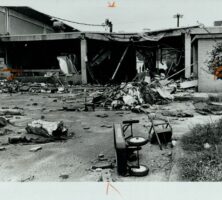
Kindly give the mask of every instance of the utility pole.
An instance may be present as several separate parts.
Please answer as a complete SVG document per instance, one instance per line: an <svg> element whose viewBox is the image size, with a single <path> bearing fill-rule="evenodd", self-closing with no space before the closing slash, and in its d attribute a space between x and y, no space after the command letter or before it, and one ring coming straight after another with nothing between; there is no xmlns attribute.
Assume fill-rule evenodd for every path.
<svg viewBox="0 0 222 200"><path fill-rule="evenodd" d="M177 18L177 27L181 26L180 25L180 18L184 17L182 16L184 15L178 13L174 15L173 18Z"/></svg>
<svg viewBox="0 0 222 200"><path fill-rule="evenodd" d="M109 27L109 32L111 33L113 30L113 26L112 22L108 19L105 20L105 25Z"/></svg>

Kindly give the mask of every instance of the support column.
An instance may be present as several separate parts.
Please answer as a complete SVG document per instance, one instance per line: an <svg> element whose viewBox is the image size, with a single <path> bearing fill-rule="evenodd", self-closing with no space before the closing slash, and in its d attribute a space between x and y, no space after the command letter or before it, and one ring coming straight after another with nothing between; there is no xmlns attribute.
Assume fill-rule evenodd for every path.
<svg viewBox="0 0 222 200"><path fill-rule="evenodd" d="M81 74L82 84L87 84L87 42L85 38L84 38L82 39L81 40L80 48L81 54Z"/></svg>
<svg viewBox="0 0 222 200"><path fill-rule="evenodd" d="M198 79L198 61L197 48L197 44L193 44L192 48L192 52L193 62L192 61L193 65L193 71L194 77L197 77Z"/></svg>
<svg viewBox="0 0 222 200"><path fill-rule="evenodd" d="M191 74L191 37L189 33L185 33L185 78L190 78Z"/></svg>
<svg viewBox="0 0 222 200"><path fill-rule="evenodd" d="M156 51L156 69L159 69L160 60L161 56L161 50L158 46L158 49Z"/></svg>
<svg viewBox="0 0 222 200"><path fill-rule="evenodd" d="M10 19L9 13L9 9L7 8L5 8L5 26L6 24L5 29L6 34L10 34L10 30L9 17Z"/></svg>

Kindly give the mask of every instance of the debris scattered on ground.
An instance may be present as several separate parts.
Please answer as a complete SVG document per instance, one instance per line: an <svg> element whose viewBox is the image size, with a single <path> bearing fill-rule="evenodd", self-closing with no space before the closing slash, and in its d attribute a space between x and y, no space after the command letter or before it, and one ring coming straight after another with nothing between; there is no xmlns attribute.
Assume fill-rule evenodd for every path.
<svg viewBox="0 0 222 200"><path fill-rule="evenodd" d="M4 147L0 147L0 151L5 151L7 149Z"/></svg>
<svg viewBox="0 0 222 200"><path fill-rule="evenodd" d="M102 168L101 169L113 168L113 166L111 162L105 161L101 161L92 166L92 169Z"/></svg>
<svg viewBox="0 0 222 200"><path fill-rule="evenodd" d="M104 169L106 170L102 170L102 181L105 182L112 182L113 180L112 181L112 176L110 170L111 169Z"/></svg>
<svg viewBox="0 0 222 200"><path fill-rule="evenodd" d="M183 89L191 88L199 86L198 85L198 81L197 80L194 80L190 81L185 81L180 83L180 88Z"/></svg>
<svg viewBox="0 0 222 200"><path fill-rule="evenodd" d="M97 114L96 116L101 118L105 118L109 116L108 115L104 113L102 114Z"/></svg>
<svg viewBox="0 0 222 200"><path fill-rule="evenodd" d="M59 177L63 179L68 179L69 177L69 175L67 174L61 174Z"/></svg>
<svg viewBox="0 0 222 200"><path fill-rule="evenodd" d="M34 147L29 150L31 152L36 152L42 149L42 147L40 146L36 146L38 147Z"/></svg>
<svg viewBox="0 0 222 200"><path fill-rule="evenodd" d="M21 182L25 182L34 180L35 176L32 175L27 178L21 180Z"/></svg>
<svg viewBox="0 0 222 200"><path fill-rule="evenodd" d="M31 141L31 140L26 138L26 137L19 136L15 136L13 137L9 137L8 139L8 143L11 144L28 143L32 142Z"/></svg>
<svg viewBox="0 0 222 200"><path fill-rule="evenodd" d="M208 143L204 143L204 148L207 149L211 148L211 145Z"/></svg>
<svg viewBox="0 0 222 200"><path fill-rule="evenodd" d="M189 112L191 111L176 110L164 110L163 112L162 110L162 115L164 116L179 117L192 117L194 116L193 113Z"/></svg>
<svg viewBox="0 0 222 200"><path fill-rule="evenodd" d="M175 147L177 142L176 140L173 140L171 141L172 147Z"/></svg>
<svg viewBox="0 0 222 200"><path fill-rule="evenodd" d="M222 106L218 106L217 104L213 104L209 102L210 103L204 102L196 102L198 103L194 103L195 108L196 112L198 112L200 114L205 115L212 114L217 115L221 115L222 113Z"/></svg>
<svg viewBox="0 0 222 200"><path fill-rule="evenodd" d="M68 130L64 125L62 121L55 122L51 122L40 120L35 120L31 122L33 123L29 123L26 128L27 133L30 134L39 135L45 137L56 137L58 138L63 136L67 136Z"/></svg>
<svg viewBox="0 0 222 200"><path fill-rule="evenodd" d="M101 127L108 128L112 128L114 126L110 125L103 124L102 126L101 124Z"/></svg>
<svg viewBox="0 0 222 200"><path fill-rule="evenodd" d="M88 130L91 128L89 127L83 127L83 129Z"/></svg>
<svg viewBox="0 0 222 200"><path fill-rule="evenodd" d="M163 86L157 81L154 82L149 84L145 82L140 82L124 83L119 86L113 87L114 88L109 88L102 93L96 94L93 99L94 103L103 105L104 106L110 105L113 109L120 108L127 110L129 110L133 107L144 104L153 104L158 103L162 104L163 102L165 103L173 100L174 97L171 95L166 86Z"/></svg>
<svg viewBox="0 0 222 200"><path fill-rule="evenodd" d="M7 121L4 117L0 117L0 128L1 128L7 125Z"/></svg>
<svg viewBox="0 0 222 200"><path fill-rule="evenodd" d="M23 111L20 109L0 109L0 116L9 115L24 115Z"/></svg>

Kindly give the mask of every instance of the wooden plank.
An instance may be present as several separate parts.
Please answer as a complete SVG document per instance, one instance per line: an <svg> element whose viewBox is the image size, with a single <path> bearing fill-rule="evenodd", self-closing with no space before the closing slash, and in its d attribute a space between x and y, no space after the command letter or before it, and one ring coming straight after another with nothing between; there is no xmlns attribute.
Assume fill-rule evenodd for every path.
<svg viewBox="0 0 222 200"><path fill-rule="evenodd" d="M127 46L120 60L114 73L111 79L112 81L114 79L116 75L123 60L128 50L129 46Z"/></svg>

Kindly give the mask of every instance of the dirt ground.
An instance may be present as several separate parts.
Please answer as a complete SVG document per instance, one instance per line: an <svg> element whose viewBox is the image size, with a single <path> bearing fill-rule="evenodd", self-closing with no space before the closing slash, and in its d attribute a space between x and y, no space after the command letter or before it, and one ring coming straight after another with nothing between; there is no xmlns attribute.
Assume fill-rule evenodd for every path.
<svg viewBox="0 0 222 200"><path fill-rule="evenodd" d="M112 125L118 122L129 119L139 119L140 123L135 125L134 129L136 134L148 137L148 128L149 122L148 117L144 114L137 114L130 111L106 111L100 108L95 111L81 112L63 110L63 102L64 98L72 98L72 94L14 94L11 96L8 94L0 94L1 107L7 107L11 108L16 107L23 109L25 115L21 116L14 116L8 119L17 126L8 125L0 130L7 129L12 131L7 131L8 134L0 136L0 146L5 147L6 151L0 151L0 181L69 181L98 181L102 173L92 169L92 166L98 163L98 155L102 153L110 162L115 163L115 155ZM147 165L150 170L149 175L144 177L121 177L117 175L115 167L111 172L114 181L175 181L177 176L177 170L175 170L175 160L178 148L168 145L161 151L157 145L152 145L149 143L141 150L141 163ZM66 141L61 141L37 145L25 145L19 144L15 145L11 144L5 145L8 141L8 137L19 135L27 135L25 130L26 124L36 119L40 119L43 115L46 121L58 121L62 120L70 132L74 132L74 136ZM195 112L192 102L174 102L167 105L154 106L153 112L157 114L163 110L177 109L188 110L194 113L194 117L186 118L168 117L173 128L173 138L177 141L176 146L179 145L179 138L188 131L193 126L198 123L205 123L219 118L219 116L203 116ZM41 145L42 150L35 152L29 152L30 148ZM98 117L96 115L106 113L108 116L104 118ZM69 176L65 179L60 176L65 174Z"/></svg>

